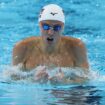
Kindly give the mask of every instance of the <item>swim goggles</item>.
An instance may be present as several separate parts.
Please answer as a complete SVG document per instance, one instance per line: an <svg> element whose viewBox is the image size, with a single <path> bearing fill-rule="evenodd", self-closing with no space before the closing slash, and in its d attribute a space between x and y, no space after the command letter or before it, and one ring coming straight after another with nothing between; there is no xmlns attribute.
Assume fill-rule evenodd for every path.
<svg viewBox="0 0 105 105"><path fill-rule="evenodd" d="M43 31L44 30L48 30L53 29L55 31L60 31L61 30L61 26L59 25L49 26L51 25L46 24L42 24Z"/></svg>

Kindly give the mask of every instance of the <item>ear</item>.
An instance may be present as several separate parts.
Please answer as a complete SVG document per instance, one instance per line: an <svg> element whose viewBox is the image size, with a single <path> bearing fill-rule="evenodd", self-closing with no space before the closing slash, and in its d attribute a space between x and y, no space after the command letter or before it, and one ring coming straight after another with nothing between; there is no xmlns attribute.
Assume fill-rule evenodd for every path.
<svg viewBox="0 0 105 105"><path fill-rule="evenodd" d="M41 27L41 22L39 22L39 27Z"/></svg>
<svg viewBox="0 0 105 105"><path fill-rule="evenodd" d="M63 33L64 29L65 26L63 22L62 27L62 31Z"/></svg>
<svg viewBox="0 0 105 105"><path fill-rule="evenodd" d="M39 22L39 27L41 33L42 30L42 22Z"/></svg>

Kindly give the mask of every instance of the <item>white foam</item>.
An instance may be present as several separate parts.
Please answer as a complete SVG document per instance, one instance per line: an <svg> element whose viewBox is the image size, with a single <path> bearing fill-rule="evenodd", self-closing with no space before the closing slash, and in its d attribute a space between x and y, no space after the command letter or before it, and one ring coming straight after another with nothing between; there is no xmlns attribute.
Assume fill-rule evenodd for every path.
<svg viewBox="0 0 105 105"><path fill-rule="evenodd" d="M105 82L105 75L100 74L100 72L96 70L91 70L90 72L90 76L89 77L91 81L101 82Z"/></svg>
<svg viewBox="0 0 105 105"><path fill-rule="evenodd" d="M23 80L24 78L24 80L31 76L32 75L34 71L29 72L25 72L20 70L20 65L16 66L6 66L4 70L3 70L1 74L2 76L1 75L2 80L9 81L9 82L15 80Z"/></svg>
<svg viewBox="0 0 105 105"><path fill-rule="evenodd" d="M59 67L51 68L49 69L48 67L44 66L38 66L33 70L28 72L24 71L21 71L20 68L21 65L17 65L19 66L6 66L5 68L1 73L1 77L3 81L10 81L8 82L13 81L18 81L16 80L21 81L23 82L24 79L24 82L30 82L34 82L34 78L36 71L45 70L46 68L46 71L48 74L50 78L56 75L56 74L60 72L59 69L61 69L63 73L67 76L70 76L74 78L76 77L74 76L85 77L86 77L90 79L90 81L105 81L105 75L99 75L101 74L97 71L93 71L91 69L87 76L81 69L77 68L76 69L64 67L66 68L63 67L61 68ZM13 75L17 77L15 79L13 76Z"/></svg>

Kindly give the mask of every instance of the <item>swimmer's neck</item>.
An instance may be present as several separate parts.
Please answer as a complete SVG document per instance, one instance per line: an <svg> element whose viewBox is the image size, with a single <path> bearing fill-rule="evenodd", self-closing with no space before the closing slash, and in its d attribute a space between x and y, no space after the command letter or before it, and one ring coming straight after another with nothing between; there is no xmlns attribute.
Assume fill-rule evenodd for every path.
<svg viewBox="0 0 105 105"><path fill-rule="evenodd" d="M59 52L58 51L58 46L43 46L42 49L43 53L51 55L49 54L52 54Z"/></svg>
<svg viewBox="0 0 105 105"><path fill-rule="evenodd" d="M43 52L44 53L49 55L58 53L60 50L60 48L61 44L59 39L58 44L57 42L55 46L46 46L46 45L42 43L41 45L42 47L41 48Z"/></svg>

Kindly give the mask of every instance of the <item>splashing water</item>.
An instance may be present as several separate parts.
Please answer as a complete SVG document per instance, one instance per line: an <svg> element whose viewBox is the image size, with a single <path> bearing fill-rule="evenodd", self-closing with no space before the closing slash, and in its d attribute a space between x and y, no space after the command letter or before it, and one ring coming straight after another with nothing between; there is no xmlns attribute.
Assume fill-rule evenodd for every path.
<svg viewBox="0 0 105 105"><path fill-rule="evenodd" d="M56 104L65 105L105 105L105 98L104 100L105 92L105 53L104 55L105 49L105 24L104 26L105 20L105 1L103 0L70 0L66 2L63 1L65 0L55 0L57 1L51 0L44 0L43 2L40 0L0 0L0 104L3 105L9 104L18 105L27 105L25 104L34 105L53 105L51 104L58 105ZM57 86L48 84L37 84L33 82L35 70L44 69L41 66L36 68L33 71L27 72L20 71L18 65L17 67L13 66L10 66L12 55L12 50L15 43L25 38L32 36L39 36L38 19L38 15L40 10L42 6L49 4L50 3L54 3L60 5L64 10L66 18L66 21L64 35L71 36L79 38L85 42L87 49L90 66L91 67L89 75L88 74L89 81L88 83L82 84L72 85L74 84L65 85L61 86L61 85ZM81 76L81 72L75 72L76 70L72 71L72 68L61 68L64 72L66 74L76 75ZM55 68L51 70L47 69L48 74L49 74L51 78L52 76L59 72L59 68ZM19 78L24 78L19 80L14 80L12 76L13 74L18 75ZM69 73L66 71L70 71Z"/></svg>
<svg viewBox="0 0 105 105"><path fill-rule="evenodd" d="M67 77L70 79L73 79L77 77L84 77L89 79L88 83L89 82L103 82L105 80L105 76L104 75L100 75L98 71L92 71L92 70L87 74L86 74L81 70L83 69L77 68L69 68L67 67L63 68L63 67L61 68L57 67L51 68L44 66L38 66L34 69L31 71L24 71L20 70L21 65L17 65L19 66L7 66L3 67L6 69L2 70L2 72L0 74L1 74L0 79L1 82L4 82L2 81L12 83L12 82L23 83L31 83L35 84L36 83L35 78L36 71L44 70L46 67L46 72L48 73L49 77L50 78L51 78L60 72L59 69L63 70L62 71L66 76ZM48 81L47 85L49 83Z"/></svg>

